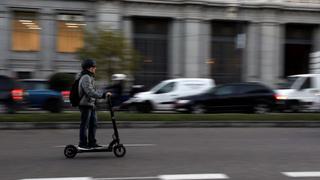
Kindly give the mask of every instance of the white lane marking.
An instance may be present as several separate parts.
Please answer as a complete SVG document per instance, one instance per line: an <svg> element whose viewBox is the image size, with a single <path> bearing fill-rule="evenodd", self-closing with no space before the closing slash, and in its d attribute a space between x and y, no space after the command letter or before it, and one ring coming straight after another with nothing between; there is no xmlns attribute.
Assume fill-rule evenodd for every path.
<svg viewBox="0 0 320 180"><path fill-rule="evenodd" d="M92 178L88 177L70 177L66 178L41 178L27 179L20 179L23 180L93 180Z"/></svg>
<svg viewBox="0 0 320 180"><path fill-rule="evenodd" d="M158 179L158 177L116 177L114 178L95 178L95 180L135 180L150 179Z"/></svg>
<svg viewBox="0 0 320 180"><path fill-rule="evenodd" d="M156 144L124 144L125 147L145 147L152 146L156 146ZM55 146L52 147L56 148L64 148L67 146L65 145L59 145ZM104 146L109 146L107 145L101 145Z"/></svg>
<svg viewBox="0 0 320 180"><path fill-rule="evenodd" d="M21 179L22 180L137 180L150 179L169 180L206 180L225 179L229 179L229 177L227 175L223 174L174 174L172 175L165 175L141 177L124 177L104 178L98 178L82 177L78 177L58 178L49 178Z"/></svg>
<svg viewBox="0 0 320 180"><path fill-rule="evenodd" d="M125 147L143 147L152 146L156 146L156 144L124 144Z"/></svg>
<svg viewBox="0 0 320 180"><path fill-rule="evenodd" d="M162 180L196 180L211 179L209 180L216 179L228 179L229 177L227 175L223 174L178 174L174 175L161 175L158 177Z"/></svg>
<svg viewBox="0 0 320 180"><path fill-rule="evenodd" d="M281 173L289 177L320 177L320 172L313 171L310 171L306 172L283 172Z"/></svg>

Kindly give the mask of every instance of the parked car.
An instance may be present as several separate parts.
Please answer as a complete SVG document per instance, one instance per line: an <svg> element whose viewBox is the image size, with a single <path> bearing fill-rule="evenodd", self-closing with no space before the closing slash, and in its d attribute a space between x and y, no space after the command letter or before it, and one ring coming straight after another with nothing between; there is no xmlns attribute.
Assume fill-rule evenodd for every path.
<svg viewBox="0 0 320 180"><path fill-rule="evenodd" d="M0 75L0 113L14 113L18 110L19 110L24 107L23 106L25 98L25 91L20 87L18 82L8 76Z"/></svg>
<svg viewBox="0 0 320 180"><path fill-rule="evenodd" d="M135 94L132 98L122 104L122 108L127 108L132 111L137 111L141 112L148 113L154 110L174 110L174 104L177 98L194 95L204 92L211 88L215 86L214 80L210 79L202 78L177 78L175 79L171 79L163 81L158 84L148 91Z"/></svg>
<svg viewBox="0 0 320 180"><path fill-rule="evenodd" d="M192 96L178 98L175 105L175 109L178 111L182 111L195 113L218 112L243 112L264 113L269 112L275 109L277 105L276 102L276 95L274 91L268 87L262 84L253 82L249 82L245 83L234 83L221 85L211 89L204 93Z"/></svg>
<svg viewBox="0 0 320 180"><path fill-rule="evenodd" d="M35 108L40 108L55 113L61 112L63 109L64 100L65 92L60 92L49 89L49 85L47 80L43 79L22 79L24 80L20 80L20 82L23 87L26 91L28 95L26 98L26 103L28 107Z"/></svg>
<svg viewBox="0 0 320 180"><path fill-rule="evenodd" d="M279 89L275 90L278 95L279 102L279 106L281 110L289 110L295 112L302 110L313 110L320 111L320 74L300 74L298 75L293 75L288 77L286 82L279 85Z"/></svg>

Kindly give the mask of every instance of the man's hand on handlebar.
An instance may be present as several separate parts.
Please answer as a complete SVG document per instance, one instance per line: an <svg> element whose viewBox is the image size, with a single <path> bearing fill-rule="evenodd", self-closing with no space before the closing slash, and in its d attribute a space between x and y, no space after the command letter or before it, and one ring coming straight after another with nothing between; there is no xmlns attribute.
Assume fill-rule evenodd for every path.
<svg viewBox="0 0 320 180"><path fill-rule="evenodd" d="M107 97L111 97L112 95L112 93L110 92L106 92L104 93L102 98L105 99Z"/></svg>

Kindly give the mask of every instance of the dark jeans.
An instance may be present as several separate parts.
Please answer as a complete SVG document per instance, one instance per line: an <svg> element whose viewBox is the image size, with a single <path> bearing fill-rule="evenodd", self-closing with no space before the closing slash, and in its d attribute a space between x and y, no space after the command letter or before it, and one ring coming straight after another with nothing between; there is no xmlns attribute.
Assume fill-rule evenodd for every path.
<svg viewBox="0 0 320 180"><path fill-rule="evenodd" d="M79 107L81 114L80 135L80 140L79 145L85 146L88 145L92 145L96 144L96 140L95 138L97 126L97 118L96 111L93 107L87 106L81 106ZM87 128L88 130L88 137L87 134Z"/></svg>

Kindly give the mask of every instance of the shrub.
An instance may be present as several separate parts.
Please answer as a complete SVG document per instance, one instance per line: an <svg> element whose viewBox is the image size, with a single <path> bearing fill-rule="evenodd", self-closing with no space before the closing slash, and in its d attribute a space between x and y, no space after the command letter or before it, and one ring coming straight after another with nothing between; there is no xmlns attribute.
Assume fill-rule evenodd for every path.
<svg viewBox="0 0 320 180"><path fill-rule="evenodd" d="M64 73L54 73L49 79L49 85L50 89L57 90L57 91L70 90L73 82L75 78L76 77L72 74Z"/></svg>

